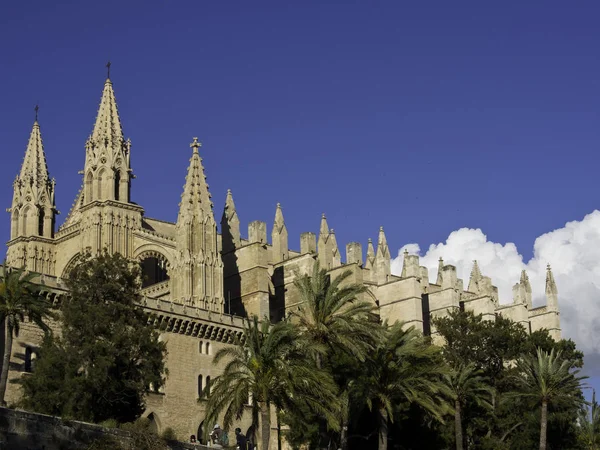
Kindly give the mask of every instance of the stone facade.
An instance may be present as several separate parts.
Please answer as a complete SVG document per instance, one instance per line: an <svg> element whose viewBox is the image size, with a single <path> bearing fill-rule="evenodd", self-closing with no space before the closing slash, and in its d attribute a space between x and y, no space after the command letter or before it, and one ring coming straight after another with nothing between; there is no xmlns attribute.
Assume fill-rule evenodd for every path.
<svg viewBox="0 0 600 450"><path fill-rule="evenodd" d="M232 193L228 191L218 233L197 138L191 143L192 151L176 224L146 217L143 207L129 201L133 171L130 163L131 143L123 134L111 80L106 79L93 132L85 144L86 159L82 173L82 186L64 222L56 231L55 182L49 175L38 122L34 123L21 170L13 185L14 193L11 209L11 238L8 244L7 260L10 265L40 273L48 295L55 299L65 294L62 282L84 251L95 253L104 249L140 261L144 276L142 292L151 323L167 325L162 337L167 343L169 376L162 393L149 395L147 412L160 428L171 427L180 435L196 434L202 425L204 410L202 402L197 401L199 388L218 375L220 369L212 365L212 354L240 334L243 326L242 316L253 315L279 320L300 302L292 281L299 274L310 273L316 260L333 275L346 271L351 271L350 281L365 284L369 288L364 298L376 304L382 318L392 322L400 320L429 334L437 335L430 319L460 309L472 310L491 320L500 314L522 323L531 331L546 327L557 340L561 334L556 286L549 267L546 284L547 306L533 308L529 281L525 271L514 288L514 302L509 305L499 305L497 289L475 264L466 290L454 267L440 261L435 282L430 282L427 269L419 264L419 256L405 254L401 276L392 275L390 265L390 252L383 227L379 230L376 247L370 239L364 259L361 244L348 243L344 262L334 233L323 214L318 236L310 231L301 235L299 252L289 248L288 234L281 205L277 205L269 243L266 222L254 221L248 225L247 238L243 237ZM11 378L21 376L26 358L39 342L39 332L27 326L14 346ZM9 400L19 398L15 385L9 385Z"/></svg>

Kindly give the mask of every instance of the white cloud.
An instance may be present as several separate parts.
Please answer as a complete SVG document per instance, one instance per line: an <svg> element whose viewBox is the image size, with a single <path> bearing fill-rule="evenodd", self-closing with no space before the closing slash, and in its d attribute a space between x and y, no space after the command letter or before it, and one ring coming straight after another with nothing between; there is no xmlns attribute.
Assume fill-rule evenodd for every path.
<svg viewBox="0 0 600 450"><path fill-rule="evenodd" d="M473 260L477 260L483 274L492 278L492 283L498 287L501 304L512 302L512 286L519 280L521 269L527 269L532 287L534 306L545 304L545 282L546 264L550 264L558 287L563 337L572 338L586 355L586 370L600 368L600 211L595 211L581 220L567 223L564 227L539 236L534 243L534 256L526 264L513 243L500 244L489 241L482 230L463 228L452 232L444 243L432 244L420 259L420 263L428 268L430 280L435 281L439 257L443 257L445 264L456 265L459 278L463 279L467 287ZM411 253L421 254L418 244L409 244L401 247L397 258L392 259L392 273L401 274L404 248Z"/></svg>

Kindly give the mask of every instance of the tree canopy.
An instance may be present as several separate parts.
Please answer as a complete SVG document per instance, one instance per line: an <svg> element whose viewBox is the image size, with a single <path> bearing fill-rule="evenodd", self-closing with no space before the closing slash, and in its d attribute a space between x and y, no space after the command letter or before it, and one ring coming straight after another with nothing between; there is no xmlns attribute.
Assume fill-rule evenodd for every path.
<svg viewBox="0 0 600 450"><path fill-rule="evenodd" d="M144 395L152 385L156 390L163 383L166 372L164 361L166 354L166 345L159 341L159 333L152 327L148 326L146 316L139 304L139 268L119 254L111 255L104 253L94 258L87 254L74 269L66 282L71 295L61 305L62 320L60 337L47 336L40 349L40 355L34 373L22 380L23 392L23 406L38 412L96 422L112 419L122 422L134 421L144 411Z"/></svg>

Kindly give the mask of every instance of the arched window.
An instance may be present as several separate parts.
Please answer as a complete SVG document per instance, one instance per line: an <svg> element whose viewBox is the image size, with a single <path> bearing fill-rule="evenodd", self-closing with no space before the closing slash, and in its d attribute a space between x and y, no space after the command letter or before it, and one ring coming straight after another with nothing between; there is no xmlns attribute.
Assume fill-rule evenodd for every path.
<svg viewBox="0 0 600 450"><path fill-rule="evenodd" d="M120 170L115 170L114 179L114 199L118 201L119 201L119 191L121 176Z"/></svg>
<svg viewBox="0 0 600 450"><path fill-rule="evenodd" d="M200 341L199 344L199 353L202 354L204 350L203 343L203 341Z"/></svg>
<svg viewBox="0 0 600 450"><path fill-rule="evenodd" d="M197 384L198 398L200 398L202 397L203 385L203 379L202 375L198 375Z"/></svg>
<svg viewBox="0 0 600 450"><path fill-rule="evenodd" d="M148 427L149 431L153 432L153 433L157 434L159 430L159 427L158 420L154 413L151 413L148 417L149 423Z"/></svg>
<svg viewBox="0 0 600 450"><path fill-rule="evenodd" d="M105 175L104 171L102 168L97 175L96 200L102 200L104 199L103 190L103 179Z"/></svg>
<svg viewBox="0 0 600 450"><path fill-rule="evenodd" d="M26 347L25 350L24 372L31 373L33 370L33 363L34 355L33 351L31 347Z"/></svg>
<svg viewBox="0 0 600 450"><path fill-rule="evenodd" d="M206 383L205 387L206 391L206 394L207 398L210 394L211 388L211 378L210 376L206 376Z"/></svg>
<svg viewBox="0 0 600 450"><path fill-rule="evenodd" d="M206 342L205 347L205 354L210 356L211 352L210 342Z"/></svg>
<svg viewBox="0 0 600 450"><path fill-rule="evenodd" d="M167 264L165 259L154 256L150 256L143 259L141 263L142 277L142 288L170 279L167 272Z"/></svg>
<svg viewBox="0 0 600 450"><path fill-rule="evenodd" d="M84 200L89 203L89 202L93 201L93 177L92 172L88 172L85 183L85 189Z"/></svg>
<svg viewBox="0 0 600 450"><path fill-rule="evenodd" d="M40 236L44 236L44 224L45 212L43 208L39 208L38 221L38 235Z"/></svg>

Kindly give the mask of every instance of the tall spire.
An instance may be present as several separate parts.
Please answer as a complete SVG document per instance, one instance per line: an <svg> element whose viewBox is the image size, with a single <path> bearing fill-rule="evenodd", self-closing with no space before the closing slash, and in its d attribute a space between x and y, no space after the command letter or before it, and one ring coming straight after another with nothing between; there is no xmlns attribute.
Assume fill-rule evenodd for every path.
<svg viewBox="0 0 600 450"><path fill-rule="evenodd" d="M119 117L117 105L112 83L109 77L105 82L96 120L90 140L98 144L104 143L107 139L111 145L121 145L124 140L121 122Z"/></svg>
<svg viewBox="0 0 600 450"><path fill-rule="evenodd" d="M53 254L47 242L27 239L15 242L14 239L21 237L25 238L38 237L50 239L54 236L55 217L58 212L55 206L55 179L50 179L44 151L40 128L37 118L39 108L35 106L36 118L31 131L21 169L13 184L14 192L11 206L8 210L11 214L11 232L7 260L9 264L29 270L47 274L54 274L54 265L49 259Z"/></svg>
<svg viewBox="0 0 600 450"><path fill-rule="evenodd" d="M366 257L365 266L366 269L372 269L374 265L375 261L375 251L371 237L370 239L369 237L368 241Z"/></svg>
<svg viewBox="0 0 600 450"><path fill-rule="evenodd" d="M545 290L547 302L547 307L550 309L558 309L558 292L557 288L551 268L550 264L547 265L546 280L546 285Z"/></svg>
<svg viewBox="0 0 600 450"><path fill-rule="evenodd" d="M330 238L330 232L325 214L323 213L321 218L317 249L319 262L321 267L328 270L332 268L333 259L333 255L332 242Z"/></svg>
<svg viewBox="0 0 600 450"><path fill-rule="evenodd" d="M474 260L469 282L468 291L475 293L480 293L480 287L479 285L482 278L481 272L479 268L477 260Z"/></svg>
<svg viewBox="0 0 600 450"><path fill-rule="evenodd" d="M438 263L438 270L437 275L436 284L441 286L441 285L443 281L443 272L444 262L442 258L443 257L440 257Z"/></svg>
<svg viewBox="0 0 600 450"><path fill-rule="evenodd" d="M190 146L194 150L190 159L184 189L181 198L180 208L177 223L193 216L200 215L204 217L213 217L211 196L204 172L202 161L198 150L202 145L195 136Z"/></svg>
<svg viewBox="0 0 600 450"><path fill-rule="evenodd" d="M281 204L277 202L272 234L271 233L272 241L272 257L273 263L275 263L289 259L288 234L283 215Z"/></svg>
<svg viewBox="0 0 600 450"><path fill-rule="evenodd" d="M240 230L240 222L238 217L231 190L228 189L223 213L221 221L221 227L223 250L228 251L239 247L241 239Z"/></svg>
<svg viewBox="0 0 600 450"><path fill-rule="evenodd" d="M131 141L125 140L112 83L108 77L105 82L99 107L93 130L86 143L86 157L84 171L83 205L95 201L113 200L130 203L130 180L134 178L131 170L130 159Z"/></svg>
<svg viewBox="0 0 600 450"><path fill-rule="evenodd" d="M39 187L46 184L49 179L48 169L39 124L37 120L37 108L36 110L36 119L33 125L30 135L19 177L24 183L27 179L28 184L33 184Z"/></svg>
<svg viewBox="0 0 600 450"><path fill-rule="evenodd" d="M337 242L334 229L330 229L329 239L328 243L331 249L332 257L332 263L331 267L333 268L341 266L341 256Z"/></svg>
<svg viewBox="0 0 600 450"><path fill-rule="evenodd" d="M375 268L377 276L377 280L378 284L382 284L388 281L391 274L391 263L389 250L385 233L383 227L380 227L379 231L377 251L375 257Z"/></svg>

